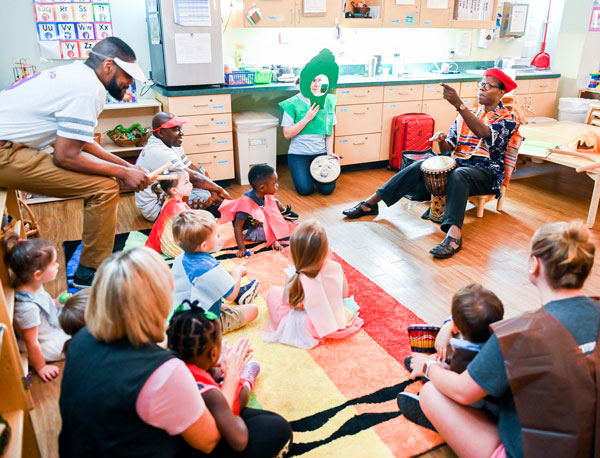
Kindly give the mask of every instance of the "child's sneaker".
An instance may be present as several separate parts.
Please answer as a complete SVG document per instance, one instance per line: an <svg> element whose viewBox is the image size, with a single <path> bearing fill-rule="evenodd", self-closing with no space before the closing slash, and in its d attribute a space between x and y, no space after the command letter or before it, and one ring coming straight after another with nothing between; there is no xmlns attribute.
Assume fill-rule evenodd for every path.
<svg viewBox="0 0 600 458"><path fill-rule="evenodd" d="M418 425L436 432L436 429L423 412L420 406L418 395L412 393L402 392L397 395L397 402L400 412L410 421Z"/></svg>
<svg viewBox="0 0 600 458"><path fill-rule="evenodd" d="M255 299L258 294L258 290L259 284L258 280L253 280L245 286L240 287L237 298L236 297L236 302L241 305L251 303Z"/></svg>
<svg viewBox="0 0 600 458"><path fill-rule="evenodd" d="M291 205L287 205L285 209L282 213L282 215L286 220L293 221L297 220L299 216L298 214L292 211L292 209Z"/></svg>
<svg viewBox="0 0 600 458"><path fill-rule="evenodd" d="M252 390L254 386L255 381L260 372L261 368L259 363L255 361L249 361L245 366L239 378L249 383L249 389Z"/></svg>

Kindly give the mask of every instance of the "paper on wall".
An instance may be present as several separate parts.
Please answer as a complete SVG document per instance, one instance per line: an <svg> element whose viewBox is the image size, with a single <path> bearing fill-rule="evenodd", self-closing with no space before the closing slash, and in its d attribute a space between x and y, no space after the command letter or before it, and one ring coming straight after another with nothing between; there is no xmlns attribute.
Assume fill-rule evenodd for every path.
<svg viewBox="0 0 600 458"><path fill-rule="evenodd" d="M327 4L326 0L304 0L304 8L303 13L326 13L326 4Z"/></svg>
<svg viewBox="0 0 600 458"><path fill-rule="evenodd" d="M182 26L211 26L211 20L209 0L173 0L174 16L175 23Z"/></svg>
<svg viewBox="0 0 600 458"><path fill-rule="evenodd" d="M458 36L456 41L455 52L457 56L461 56L468 57L471 51L472 33L471 31L461 31Z"/></svg>
<svg viewBox="0 0 600 458"><path fill-rule="evenodd" d="M395 0L395 3L398 5L413 5L415 4L415 0Z"/></svg>
<svg viewBox="0 0 600 458"><path fill-rule="evenodd" d="M209 63L212 61L211 46L211 38L209 33L174 33L176 60L177 64L188 64Z"/></svg>
<svg viewBox="0 0 600 458"><path fill-rule="evenodd" d="M427 0L427 8L434 9L448 9L449 7L449 0Z"/></svg>
<svg viewBox="0 0 600 458"><path fill-rule="evenodd" d="M512 9L512 15L510 24L510 28L507 34L516 33L524 33L525 29L528 7L528 5L514 5Z"/></svg>
<svg viewBox="0 0 600 458"><path fill-rule="evenodd" d="M151 44L161 44L161 32L159 22L158 13L149 13L148 16L148 20L150 35Z"/></svg>
<svg viewBox="0 0 600 458"><path fill-rule="evenodd" d="M40 49L41 53L41 57L47 59L61 59L60 41L39 41Z"/></svg>

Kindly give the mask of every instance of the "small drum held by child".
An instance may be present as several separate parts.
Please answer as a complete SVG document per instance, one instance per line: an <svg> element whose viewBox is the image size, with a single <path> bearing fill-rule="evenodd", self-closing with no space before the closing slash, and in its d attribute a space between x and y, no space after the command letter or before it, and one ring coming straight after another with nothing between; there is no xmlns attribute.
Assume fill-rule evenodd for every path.
<svg viewBox="0 0 600 458"><path fill-rule="evenodd" d="M430 214L429 218L433 221L441 223L445 210L445 199L447 184L448 174L456 167L456 163L454 159L448 156L435 156L424 161L421 166L424 177L426 187L432 195Z"/></svg>
<svg viewBox="0 0 600 458"><path fill-rule="evenodd" d="M435 344L435 340L440 329L441 328L437 326L415 324L408 326L408 333L412 352L431 354L436 352L434 344Z"/></svg>

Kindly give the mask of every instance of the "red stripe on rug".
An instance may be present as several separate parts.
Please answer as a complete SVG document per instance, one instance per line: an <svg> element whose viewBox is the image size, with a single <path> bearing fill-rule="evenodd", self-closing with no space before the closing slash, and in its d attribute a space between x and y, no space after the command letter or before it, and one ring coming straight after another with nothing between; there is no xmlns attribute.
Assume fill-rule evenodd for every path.
<svg viewBox="0 0 600 458"><path fill-rule="evenodd" d="M363 328L369 335L373 339L393 357L400 362L410 353L410 346L407 327L412 324L424 323L420 318L404 306L379 286L353 267L337 254L333 253L334 259L341 264L347 279L351 295L354 295L356 302L361 308L359 313L365 322Z"/></svg>

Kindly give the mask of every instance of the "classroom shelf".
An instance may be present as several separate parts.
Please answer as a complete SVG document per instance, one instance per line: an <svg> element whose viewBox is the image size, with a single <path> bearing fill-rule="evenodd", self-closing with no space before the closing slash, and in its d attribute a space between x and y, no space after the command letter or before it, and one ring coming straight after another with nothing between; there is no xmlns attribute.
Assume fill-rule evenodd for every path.
<svg viewBox="0 0 600 458"><path fill-rule="evenodd" d="M154 99L140 99L136 102L132 103L105 103L104 110L116 110L131 109L151 107L161 107L161 103Z"/></svg>

